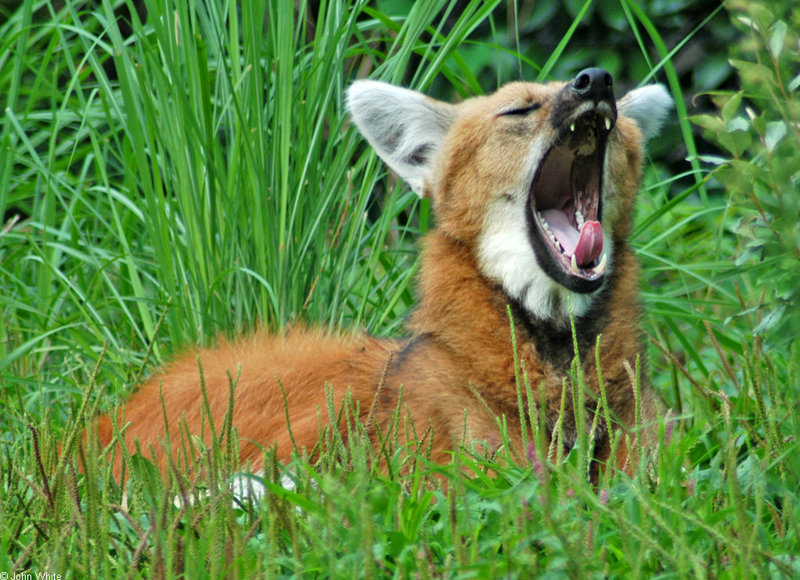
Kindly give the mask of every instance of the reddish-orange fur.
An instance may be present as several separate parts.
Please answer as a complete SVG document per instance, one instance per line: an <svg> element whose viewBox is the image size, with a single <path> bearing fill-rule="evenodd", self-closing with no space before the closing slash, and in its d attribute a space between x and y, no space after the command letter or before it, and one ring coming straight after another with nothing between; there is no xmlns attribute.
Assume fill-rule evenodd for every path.
<svg viewBox="0 0 800 580"><path fill-rule="evenodd" d="M331 387L337 409L349 388L364 420L371 419L384 430L396 411L399 392L418 434L432 436L432 460L447 463L450 451L475 439L497 447L501 441L497 418L505 416L510 444L523 455L509 311L513 313L519 361L552 429L562 405L562 388L574 355L568 320L539 321L531 318L503 291L502 285L483 274L476 249L490 207L504 191L491 191L490 184L514 183L533 140L555 139L545 121L564 84L548 85L514 84L489 97L473 99L458 106L440 105L454 118L424 192L432 198L439 225L425 238L418 288L419 304L407 323L410 339L378 339L365 335L327 336L318 331L291 330L278 338L259 332L240 340L185 354L154 374L124 405L125 442L131 452L136 438L144 450L153 448L158 465L165 467L162 395L174 457L179 457L179 426L183 421L192 433L200 434L202 400L199 367L202 372L215 427L220 429L228 406L230 379L236 380L232 423L238 432L242 462L259 467L263 448L276 446L279 459L288 460L292 449L284 408L284 388L293 438L299 447L309 449L317 443L320 424L328 421L325 385ZM605 201L604 223L609 225L615 248L613 270L598 301L598 320L577 321L580 360L589 394L588 423L599 391L595 354L597 336L605 391L618 429L629 435L634 425L634 392L630 372L644 352L638 330L638 267L626 240L630 232L634 197L640 178L641 136L634 121L621 116L609 138L608 178L618 190L613 199ZM545 103L530 124L530 134L502 130L507 120L490 113L505 103L537 99ZM572 393L568 389L562 421L566 444L577 439ZM657 402L647 384L643 384L640 405L643 421L654 420ZM602 462L610 456L609 437L600 421L595 457ZM97 428L101 443L108 444L112 437L111 416L100 417ZM616 459L620 466L636 460L622 438ZM122 422L123 410L115 418Z"/></svg>
<svg viewBox="0 0 800 580"><path fill-rule="evenodd" d="M130 445L137 437L144 451L153 444L159 466L164 468L165 458L160 442L165 434L163 414L165 409L175 460L179 456L181 423L185 422L193 434L199 435L203 402L200 384L200 368L216 430L220 432L228 405L231 383L235 384L233 423L238 432L242 460L259 465L263 447L276 446L279 457L288 458L293 449L286 423L286 410L288 406L292 434L299 446L310 448L316 442L320 423L318 412L325 421L328 415L324 384L330 384L337 409L341 406L347 386L352 385L354 398L369 405L369 391L357 388L376 382L395 343L362 336L332 337L316 332L293 331L278 340L261 331L236 342L223 341L220 346L180 356L145 383L131 398L116 418L127 423L126 440ZM101 442L108 444L113 434L110 416L103 416L98 423L98 432ZM205 444L210 444L210 427L205 419ZM304 389L296 386L318 384L320 388Z"/></svg>

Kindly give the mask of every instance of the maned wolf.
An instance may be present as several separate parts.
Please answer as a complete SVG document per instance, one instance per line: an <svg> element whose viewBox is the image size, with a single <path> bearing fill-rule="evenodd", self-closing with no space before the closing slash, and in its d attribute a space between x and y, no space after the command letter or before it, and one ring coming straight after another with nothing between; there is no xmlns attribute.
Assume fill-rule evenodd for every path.
<svg viewBox="0 0 800 580"><path fill-rule="evenodd" d="M569 447L577 441L579 424L591 431L596 469L615 453L616 465L628 468L637 461L637 449L630 449L636 422L653 423L659 406L645 381L636 395L631 371L644 351L639 329L638 266L627 240L631 232L634 200L640 180L643 141L656 134L673 101L659 84L634 90L616 102L610 73L595 67L580 72L572 82L508 84L493 94L451 104L435 101L417 92L374 81L356 81L347 92L348 109L356 125L382 159L420 196L430 197L437 226L425 236L417 291L420 301L407 323L407 339L379 339L365 334L327 335L319 331L293 330L278 337L260 333L180 356L146 381L119 412L99 419L96 430L103 445L112 441L112 421L127 424L123 438L130 453L139 445L164 470L168 447L177 466L190 467L192 458L186 458L186 431L211 442L207 411L219 429L228 411L231 377L235 380L231 423L238 434L242 464L259 469L263 448L276 448L280 460L289 460L294 443L309 450L317 443L320 429L330 422L326 389L338 410L349 392L376 445L397 424L400 443L421 437L435 462L448 462L452 450L475 441L494 448L503 442L497 420L504 417L509 445L524 456L515 370L525 369L536 404L545 413L548 442ZM568 374L577 353L586 383L585 421L577 421ZM613 422L591 420L604 399ZM608 426L623 435L613 451ZM201 371L208 407L201 391ZM598 361L604 393L598 381ZM119 448L114 460L119 471Z"/></svg>

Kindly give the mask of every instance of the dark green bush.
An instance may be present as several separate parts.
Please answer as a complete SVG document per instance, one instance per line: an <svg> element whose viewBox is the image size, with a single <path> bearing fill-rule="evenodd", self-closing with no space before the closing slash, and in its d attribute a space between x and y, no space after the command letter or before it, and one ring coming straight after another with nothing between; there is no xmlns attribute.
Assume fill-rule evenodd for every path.
<svg viewBox="0 0 800 580"><path fill-rule="evenodd" d="M772 345L786 345L800 334L800 198L800 75L798 48L798 13L791 14L788 2L753 2L737 0L728 5L735 25L742 30L741 40L732 48L731 63L739 75L741 86L738 90L715 92L712 96L720 108L718 115L700 115L694 119L722 149L726 155L721 157L706 157L705 160L718 166L714 174L724 187L729 199L728 229L737 239L735 265L747 271L747 281L762 299L760 320L754 330L755 335L765 334Z"/></svg>

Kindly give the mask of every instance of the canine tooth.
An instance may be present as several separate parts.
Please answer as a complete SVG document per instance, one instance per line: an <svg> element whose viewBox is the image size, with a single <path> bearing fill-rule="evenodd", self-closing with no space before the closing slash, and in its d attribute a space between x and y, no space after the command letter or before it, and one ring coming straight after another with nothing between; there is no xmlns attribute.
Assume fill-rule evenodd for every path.
<svg viewBox="0 0 800 580"><path fill-rule="evenodd" d="M575 124L573 121L570 126L570 130L571 132L575 132Z"/></svg>
<svg viewBox="0 0 800 580"><path fill-rule="evenodd" d="M605 120L605 128L608 132L611 128L611 119L608 117L606 117Z"/></svg>
<svg viewBox="0 0 800 580"><path fill-rule="evenodd" d="M570 267L570 273L574 274L578 274L579 270L577 265L577 261L575 255L573 254L571 258Z"/></svg>
<svg viewBox="0 0 800 580"><path fill-rule="evenodd" d="M607 254L604 253L599 264L592 270L595 275L599 275L604 273L606 268L607 260Z"/></svg>

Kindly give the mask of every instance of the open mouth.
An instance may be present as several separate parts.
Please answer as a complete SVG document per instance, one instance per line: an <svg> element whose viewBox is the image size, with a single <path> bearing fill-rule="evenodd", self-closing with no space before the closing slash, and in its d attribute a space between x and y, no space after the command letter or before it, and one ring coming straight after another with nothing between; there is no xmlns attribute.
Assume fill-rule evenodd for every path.
<svg viewBox="0 0 800 580"><path fill-rule="evenodd" d="M607 257L603 251L602 202L603 169L608 135L615 121L614 117L595 108L567 121L557 142L547 154L538 169L530 189L528 206L530 237L540 265L550 277L571 290L578 292L592 292L601 286L606 269Z"/></svg>

